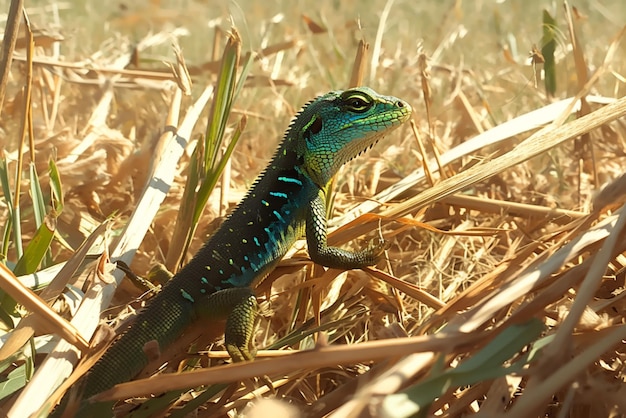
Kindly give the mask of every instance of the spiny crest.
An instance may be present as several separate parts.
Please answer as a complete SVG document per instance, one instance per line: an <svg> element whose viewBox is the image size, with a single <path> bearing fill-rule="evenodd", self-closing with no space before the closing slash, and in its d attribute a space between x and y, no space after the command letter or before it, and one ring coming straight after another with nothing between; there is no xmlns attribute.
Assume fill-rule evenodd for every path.
<svg viewBox="0 0 626 418"><path fill-rule="evenodd" d="M304 117L311 106L323 100L329 96L335 96L341 93L341 91L331 91L331 92L321 95L315 97L304 104L291 120L287 130L284 135L284 139L296 139L296 136L290 137L293 130L300 126L304 126L308 122Z"/></svg>

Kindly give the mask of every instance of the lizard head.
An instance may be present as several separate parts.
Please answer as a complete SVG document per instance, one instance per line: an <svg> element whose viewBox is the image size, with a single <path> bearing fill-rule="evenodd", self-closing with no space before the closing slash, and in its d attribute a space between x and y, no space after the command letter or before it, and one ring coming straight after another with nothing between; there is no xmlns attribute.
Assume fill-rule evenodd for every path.
<svg viewBox="0 0 626 418"><path fill-rule="evenodd" d="M289 133L296 139L296 150L301 169L321 188L325 187L341 166L374 145L384 135L409 120L412 110L409 104L398 98L380 95L366 86L342 91L334 91L318 97L304 107L292 125Z"/></svg>

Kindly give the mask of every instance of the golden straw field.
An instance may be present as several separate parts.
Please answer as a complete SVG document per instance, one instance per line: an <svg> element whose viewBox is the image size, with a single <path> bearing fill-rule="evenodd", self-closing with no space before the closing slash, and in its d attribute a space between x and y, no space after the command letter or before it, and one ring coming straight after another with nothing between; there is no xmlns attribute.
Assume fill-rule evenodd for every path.
<svg viewBox="0 0 626 418"><path fill-rule="evenodd" d="M369 268L346 271L325 268L309 260L305 239L298 240L274 271L254 289L262 310L255 335L257 360L232 364L224 348L223 321L196 322L137 378L102 395L117 400L116 416L149 417L410 417L626 417L626 215L622 216L626 195L626 2L605 0L557 1L415 1L411 0L277 1L157 0L129 2L61 1L2 1L4 35L1 53L0 108L0 416L44 416L166 281L155 265L174 272L189 260L243 196L270 159L296 112L311 99L329 91L364 85L409 102L413 109L412 119L341 169L328 190L329 243L356 250L382 239L386 244L383 260Z"/></svg>

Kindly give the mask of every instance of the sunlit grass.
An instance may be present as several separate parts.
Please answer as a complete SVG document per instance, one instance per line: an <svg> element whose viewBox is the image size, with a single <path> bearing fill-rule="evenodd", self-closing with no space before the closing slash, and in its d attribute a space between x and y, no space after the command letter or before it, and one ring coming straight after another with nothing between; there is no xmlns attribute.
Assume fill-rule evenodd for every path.
<svg viewBox="0 0 626 418"><path fill-rule="evenodd" d="M17 239L53 264L64 262L103 220L112 218L112 247L120 248L128 223L169 140L164 131L216 81L231 19L242 39L242 64L253 53L247 79L232 105L222 108L220 117L189 116L195 125L179 163L168 168L174 181L163 203L158 203L137 239L141 242L130 267L142 276L156 263L176 264L178 249L187 246L173 236L191 237L189 255L196 251L228 209L237 203L269 158L298 108L321 92L350 86L359 41L370 43L363 70L363 84L409 101L414 109L414 130L408 124L342 170L335 182L331 224L341 227L330 238L331 242L361 247L381 234L391 244L381 273L356 271L345 274L310 266L300 242L258 291L267 308L256 338L260 349L285 340L292 349L319 349L308 363L281 357L230 368L207 367L200 381L211 383L237 372L235 381L266 375L274 382L277 399L287 399L310 415L343 414L377 406L397 416L428 410L452 417L477 411L486 414L607 416L626 407L615 395L623 388L623 256L623 231L614 229L624 187L620 182L594 199L603 184L623 174L625 131L605 103L624 95L626 72L622 27L626 3L582 1L570 12L577 42L574 47L563 5L545 1L465 2L364 1L360 2L219 2L171 0L112 4L93 2L26 2L36 43L31 101L36 159L33 164L24 145L21 188L15 187L19 140L25 117L22 89L27 79L25 50L18 47L3 106L0 148L7 163L2 172L1 223L4 227L1 253L12 270L18 262ZM181 203L197 185L189 183L193 151L206 132L220 130L227 142L238 137L241 118L248 120L222 176L204 209L189 209L201 215L197 229L176 222ZM215 416L244 407L256 386L252 383L224 392L216 385L176 414L188 413L202 401ZM173 93L173 77L163 61L175 61L170 43L177 38L193 81L190 98ZM6 395L24 385L24 378L50 348L39 348L34 363L11 358L5 363ZM546 92L540 52L547 55L545 13L554 19L554 98ZM134 306L142 291L124 281L109 316ZM574 114L547 105L581 93L595 95ZM36 232L47 209L57 220L54 240L49 245ZM166 376L161 387L157 380L134 386L158 393L174 381ZM545 131L525 142L540 126L555 121L556 134ZM445 348L432 345L458 331L465 332ZM13 215L14 191L19 189L19 218ZM192 350L202 350L214 341L208 338ZM571 124L594 110L587 123ZM534 117L512 120L539 108ZM599 255L611 254L609 268ZM502 342L502 335L516 335L515 340ZM537 324L543 324L543 336L535 334ZM135 396L132 387L118 396ZM573 141L566 129L577 127ZM225 148L219 144L210 159ZM431 177L422 172L425 160ZM37 173L40 187L30 181ZM376 214L356 218L362 211Z"/></svg>

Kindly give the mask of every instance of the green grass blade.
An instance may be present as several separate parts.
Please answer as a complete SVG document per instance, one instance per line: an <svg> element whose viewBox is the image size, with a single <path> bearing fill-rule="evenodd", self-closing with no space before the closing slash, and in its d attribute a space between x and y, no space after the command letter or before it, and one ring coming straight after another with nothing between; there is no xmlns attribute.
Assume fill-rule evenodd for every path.
<svg viewBox="0 0 626 418"><path fill-rule="evenodd" d="M177 217L175 230L172 238L172 242L166 260L166 268L171 271L176 271L179 264L188 248L195 231L194 223L192 221L196 206L196 192L200 179L199 173L200 149L199 143L191 156L188 168L187 176L180 207ZM184 240L180 237L184 234ZM182 242L182 245L176 245Z"/></svg>
<svg viewBox="0 0 626 418"><path fill-rule="evenodd" d="M32 202L33 216L34 216L35 224L38 228L42 224L46 211L43 195L35 165L31 162L29 165L30 185L30 190Z"/></svg>
<svg viewBox="0 0 626 418"><path fill-rule="evenodd" d="M250 60L247 61L241 75L237 78L241 49L241 41L237 32L233 29L224 51L212 103L208 113L208 118L206 134L203 142L198 144L192 156L180 210L178 214L175 231L172 243L180 243L181 249L176 245L171 245L167 258L166 265L169 269L174 270L186 252L189 246L204 208L230 157L246 123L240 122L230 141L226 146L224 154L220 156L220 151L224 148L226 127L230 116L232 105L241 89L249 70Z"/></svg>
<svg viewBox="0 0 626 418"><path fill-rule="evenodd" d="M556 93L557 86L556 77L555 57L557 26L556 20L550 15L548 11L544 10L543 13L543 36L541 44L542 46L541 50L544 60L544 68L545 78L544 82L546 91L549 96L554 97Z"/></svg>
<svg viewBox="0 0 626 418"><path fill-rule="evenodd" d="M11 237L13 234L14 244L18 255L21 255L21 239L19 231L19 220L17 223L15 219L19 219L19 207L15 207L9 179L7 162L5 157L0 160L0 182L4 195L8 212L8 218L6 222L3 238L2 258L6 261L8 257L9 248L11 244ZM7 293L0 289L0 321L11 329L15 327L12 315L16 314L16 302Z"/></svg>
<svg viewBox="0 0 626 418"><path fill-rule="evenodd" d="M238 97L242 90L245 84L245 82L254 62L254 57L251 53L246 55L245 61L242 65L241 73L238 80L237 84L235 88L234 97Z"/></svg>
<svg viewBox="0 0 626 418"><path fill-rule="evenodd" d="M26 368L26 364L22 364L22 365L13 370L5 377L0 381L0 400L4 399L22 388L26 383L27 372Z"/></svg>
<svg viewBox="0 0 626 418"><path fill-rule="evenodd" d="M14 207L13 202L12 191L10 187L10 183L8 173L8 168L6 158L0 158L0 184L2 188L4 198L8 211L8 218L5 227L1 251L3 260L6 260L8 255L8 249L11 237L14 216L13 213Z"/></svg>
<svg viewBox="0 0 626 418"><path fill-rule="evenodd" d="M2 183L2 187L7 205L8 210L11 221L13 237L13 243L17 257L21 257L23 252L22 238L21 233L21 224L20 220L21 218L19 204L19 196L14 196L10 186L8 171L8 167L6 159L2 159L0 165L0 182ZM8 248L6 248L6 252L8 255Z"/></svg>
<svg viewBox="0 0 626 418"><path fill-rule="evenodd" d="M30 187L32 202L33 213L35 220L35 224L39 230L41 227L42 223L45 222L46 210L46 205L39 178L35 166L32 162L29 166L30 182ZM44 257L40 261L41 268L45 268L52 265L52 257L49 248L45 251Z"/></svg>
<svg viewBox="0 0 626 418"><path fill-rule="evenodd" d="M53 203L53 207L47 215L45 201L35 166L32 163L29 168L30 176L31 180L30 185L33 209L36 224L38 228L32 239L28 244L23 254L19 259L15 267L14 272L17 276L34 273L40 266L44 268L52 264L52 260L51 255L49 250L56 230L56 220L62 208L62 189L59 174L52 160L50 166L51 199Z"/></svg>
<svg viewBox="0 0 626 418"><path fill-rule="evenodd" d="M37 269L48 252L51 243L53 239L56 228L56 217L51 215L47 215L44 220L27 246L22 256L18 261L14 270L15 275L19 276L22 275L34 273Z"/></svg>
<svg viewBox="0 0 626 418"><path fill-rule="evenodd" d="M236 78L241 48L241 42L236 32L233 32L225 48L222 59L222 63L219 74L217 79L215 92L210 110L205 139L206 152L204 162L207 169L214 167L221 147L226 126L234 97L234 90L236 83Z"/></svg>
<svg viewBox="0 0 626 418"><path fill-rule="evenodd" d="M9 216L6 220L4 227L2 239L2 246L0 249L0 263L4 263L7 264L8 249L10 241L11 234L12 228L12 217Z"/></svg>
<svg viewBox="0 0 626 418"><path fill-rule="evenodd" d="M19 206L15 205L11 213L12 217L12 222L15 251L17 256L20 257L23 255L23 245L21 231L21 211ZM16 200L20 198L17 196Z"/></svg>
<svg viewBox="0 0 626 418"><path fill-rule="evenodd" d="M15 303L5 292L1 292L2 298L0 301L0 322L6 325L7 329L13 329L15 326L14 318L8 313L9 309L15 310Z"/></svg>
<svg viewBox="0 0 626 418"><path fill-rule="evenodd" d="M60 215L63 210L64 206L64 201L62 189L62 184L59 171L54 160L51 158L49 161L49 172L51 191L51 195L52 205L57 215Z"/></svg>
<svg viewBox="0 0 626 418"><path fill-rule="evenodd" d="M233 136L224 153L221 159L217 162L217 166L210 172L205 181L200 187L197 194L198 198L198 203L195 208L193 219L195 225L199 220L204 207L223 171L234 150L235 147L245 127L247 119L244 115L234 132Z"/></svg>

